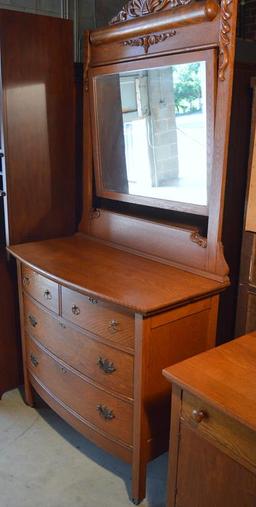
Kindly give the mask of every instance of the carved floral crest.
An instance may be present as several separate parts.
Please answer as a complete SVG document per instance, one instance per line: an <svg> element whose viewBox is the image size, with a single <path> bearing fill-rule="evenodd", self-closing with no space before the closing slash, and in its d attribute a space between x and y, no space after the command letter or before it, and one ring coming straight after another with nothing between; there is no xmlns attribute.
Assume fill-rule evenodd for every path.
<svg viewBox="0 0 256 507"><path fill-rule="evenodd" d="M128 19L136 17L140 17L145 15L154 13L163 9L168 5L172 8L181 5L186 5L192 2L194 0L129 0L127 4L123 7L116 17L113 18L110 22L110 24L113 24L128 20Z"/></svg>

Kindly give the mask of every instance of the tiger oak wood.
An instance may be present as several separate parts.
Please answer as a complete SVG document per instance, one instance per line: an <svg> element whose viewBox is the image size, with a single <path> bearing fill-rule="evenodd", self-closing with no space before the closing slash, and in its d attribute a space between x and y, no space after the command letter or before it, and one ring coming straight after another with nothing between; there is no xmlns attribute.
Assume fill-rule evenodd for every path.
<svg viewBox="0 0 256 507"><path fill-rule="evenodd" d="M199 299L215 293L219 293L227 287L229 282L219 282L156 262L144 258L103 244L92 238L80 234L71 237L12 246L8 250L17 258L25 261L38 272L47 273L54 281L68 282L71 287L80 291L144 314L148 314Z"/></svg>
<svg viewBox="0 0 256 507"><path fill-rule="evenodd" d="M51 314L47 312L28 297L24 297L24 312L25 328L28 335L32 336L43 345L46 349L81 373L90 378L94 378L96 382L114 391L118 385L119 392L131 398L133 395L133 353L125 353L121 348L119 350L103 343L99 337L92 336L78 330L67 322L55 317ZM116 369L111 373L105 373L99 360L100 359L107 361ZM36 320L36 326L31 325L30 316ZM119 342L119 346L124 344ZM110 344L113 345L113 339Z"/></svg>

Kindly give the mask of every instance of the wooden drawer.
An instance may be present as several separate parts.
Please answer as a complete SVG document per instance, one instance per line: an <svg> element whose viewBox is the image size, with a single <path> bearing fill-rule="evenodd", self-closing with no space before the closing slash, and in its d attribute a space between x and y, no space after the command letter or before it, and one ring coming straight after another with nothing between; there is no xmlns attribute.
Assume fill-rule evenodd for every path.
<svg viewBox="0 0 256 507"><path fill-rule="evenodd" d="M106 387L129 397L133 398L133 355L117 350L102 343L96 341L70 327L60 319L54 317L49 313L41 308L28 297L24 296L24 319L26 331L38 340L48 349L58 357L71 366Z"/></svg>
<svg viewBox="0 0 256 507"><path fill-rule="evenodd" d="M134 316L128 313L120 308L113 305L102 302L90 297L85 296L62 286L62 315L64 318L93 333L115 342L129 347L134 349Z"/></svg>
<svg viewBox="0 0 256 507"><path fill-rule="evenodd" d="M55 313L59 313L59 301L58 284L47 278L41 275L24 265L22 267L22 281L23 289L43 305Z"/></svg>
<svg viewBox="0 0 256 507"><path fill-rule="evenodd" d="M88 382L82 377L70 369L63 363L59 362L56 358L47 353L31 339L27 336L27 366L31 374L41 381L49 391L72 410L79 414L90 423L94 425L105 433L128 444L132 444L132 435L133 407L131 403L123 401L107 393Z"/></svg>
<svg viewBox="0 0 256 507"><path fill-rule="evenodd" d="M214 408L209 404L201 400L195 396L187 392L183 392L182 411L182 419L190 424L196 429L198 433L216 443L231 456L243 461L250 469L256 469L256 456L255 433L249 428L241 424L224 413Z"/></svg>

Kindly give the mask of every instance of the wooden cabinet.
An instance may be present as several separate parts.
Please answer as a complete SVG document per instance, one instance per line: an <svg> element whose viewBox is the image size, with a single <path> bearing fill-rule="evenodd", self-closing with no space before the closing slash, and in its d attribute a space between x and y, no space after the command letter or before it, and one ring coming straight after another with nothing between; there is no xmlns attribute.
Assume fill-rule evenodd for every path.
<svg viewBox="0 0 256 507"><path fill-rule="evenodd" d="M202 507L206 505L212 507L221 507L225 505L232 507L254 507L256 502L256 424L255 383L256 335L251 334L164 370L164 375L172 384L172 414L170 444L168 494L168 507Z"/></svg>
<svg viewBox="0 0 256 507"><path fill-rule="evenodd" d="M0 9L0 281L0 318L1 322L0 345L0 397L6 390L16 387L21 381L21 365L19 339L19 326L17 286L15 265L7 256L5 249L6 245L72 233L75 229L75 120L73 60L73 44L72 25L70 21Z"/></svg>

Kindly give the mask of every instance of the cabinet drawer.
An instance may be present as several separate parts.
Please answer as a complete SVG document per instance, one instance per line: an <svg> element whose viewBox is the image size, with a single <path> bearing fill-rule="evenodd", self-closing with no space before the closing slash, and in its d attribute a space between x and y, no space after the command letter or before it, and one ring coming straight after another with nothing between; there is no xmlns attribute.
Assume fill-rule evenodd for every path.
<svg viewBox="0 0 256 507"><path fill-rule="evenodd" d="M35 299L43 305L54 312L59 314L59 303L58 288L58 284L47 278L39 274L26 266L22 265L22 281L23 289Z"/></svg>
<svg viewBox="0 0 256 507"><path fill-rule="evenodd" d="M107 393L88 382L82 377L76 374L63 363L60 362L44 351L31 339L27 336L27 366L31 374L41 381L49 391L72 410L79 414L90 423L94 425L105 433L128 444L132 444L132 431L133 407L131 403L125 402Z"/></svg>
<svg viewBox="0 0 256 507"><path fill-rule="evenodd" d="M182 419L192 425L197 431L200 434L219 444L223 450L233 457L242 460L245 465L248 464L249 468L256 468L256 456L255 433L250 429L219 410L214 408L209 404L201 400L195 396L187 392L183 392L182 411Z"/></svg>
<svg viewBox="0 0 256 507"><path fill-rule="evenodd" d="M59 319L54 317L34 303L30 298L25 296L24 299L24 317L25 327L28 334L34 336L41 344L66 363L107 388L133 398L133 355L115 349L97 341L77 331Z"/></svg>
<svg viewBox="0 0 256 507"><path fill-rule="evenodd" d="M66 319L95 334L115 342L129 347L134 348L134 316L119 308L111 305L83 295L67 288L63 287L62 290L62 316Z"/></svg>

